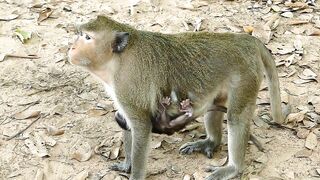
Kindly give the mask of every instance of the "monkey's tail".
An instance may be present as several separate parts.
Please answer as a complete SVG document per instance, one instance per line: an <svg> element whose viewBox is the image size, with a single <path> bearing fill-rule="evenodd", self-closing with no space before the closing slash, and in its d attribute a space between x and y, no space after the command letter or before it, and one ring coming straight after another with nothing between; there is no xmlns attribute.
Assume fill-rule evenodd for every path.
<svg viewBox="0 0 320 180"><path fill-rule="evenodd" d="M270 95L271 103L271 107L272 115L273 119L276 123L281 124L284 122L284 116L282 115L281 102L280 91L278 74L276 66L274 59L272 55L263 43L259 43L264 47L260 48L266 50L262 50L262 60L266 72L266 76L268 81L268 86Z"/></svg>

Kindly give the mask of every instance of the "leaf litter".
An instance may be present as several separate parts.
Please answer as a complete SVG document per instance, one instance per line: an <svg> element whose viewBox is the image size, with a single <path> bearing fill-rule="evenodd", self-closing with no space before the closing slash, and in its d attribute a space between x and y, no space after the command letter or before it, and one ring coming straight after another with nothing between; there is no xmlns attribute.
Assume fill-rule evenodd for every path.
<svg viewBox="0 0 320 180"><path fill-rule="evenodd" d="M31 89L34 81L30 76L29 83L11 77L28 78L29 67L34 70L33 77L39 69L47 70L47 66L52 66L51 62L56 62L52 55L60 48L64 48L61 57L55 57L61 61L68 50L70 42L61 45L59 37L69 37L68 30L55 24L74 23L85 16L94 17L97 13L95 9L107 6L113 9L102 8L105 13L115 19L122 17L122 21L148 31L149 25L154 23L153 15L157 15L157 22L161 22L157 31L161 31L172 27L177 23L179 27L170 31L207 31L223 25L224 30L236 32L242 31L260 38L270 47L277 61L281 63L277 70L281 76L280 81L281 89L286 88L298 95L293 103L295 107L299 105L306 106L308 97L313 96L315 89L319 89L316 79L319 72L317 65L310 63L318 60L317 44L320 42L315 37L320 35L316 12L317 8L311 7L312 1L306 3L298 1L285 2L281 1L262 1L253 3L245 1L241 4L235 1L219 3L193 0L179 3L186 7L166 6L165 1L154 2L161 13L156 13L147 6L141 6L144 0L140 0L129 6L135 7L136 15L130 16L128 12L130 7L118 5L122 2L110 2L97 5L86 2L81 7L82 1L53 3L56 10L62 11L61 16L65 21L61 23L59 19L53 19L51 15L43 13L44 23L49 17L54 26L46 32L41 30L40 34L53 33L60 35L50 37L50 43L44 38L42 47L39 41L41 57L44 53L45 57L35 64L29 64L27 68L23 64L21 69L23 76L19 75L20 70L9 66L3 61L5 69L16 69L15 75L0 74L0 86L4 81L30 84ZM72 152L77 152L79 161L89 158L87 161L79 162L67 159L62 161L71 162L75 164L73 173L64 179L73 178L76 173L83 174L82 178L87 177L83 167L94 166L98 164L96 159L88 156L89 149L99 145L101 135L108 137L116 137L119 130L113 120L113 113L104 112L114 112L113 108L101 108L95 105L97 99L90 97L84 97L81 89L62 87L49 91L44 91L40 94L31 94L30 96L41 97L47 101L45 106L41 101L41 112L47 112L51 110L50 118L44 120L44 124L54 124L53 128L45 125L40 121L30 128L30 134L24 133L22 138L31 140L37 153L36 139L44 143L48 153L60 151L66 152L70 149L69 142L73 138L72 134L82 133L88 137L99 137L95 139L82 138L80 142L87 142L83 147L70 151L69 157ZM312 159L317 150L314 135L319 138L317 130L319 122L317 118L320 112L320 105L315 100L310 104L312 108L302 115L301 111L297 114L291 113L289 123L293 126L291 130L280 130L264 122L255 122L256 126L252 130L262 136L261 141L268 148L272 148L276 157L268 156L270 162L279 160L279 168L283 170L283 177L291 177L298 178L308 176L308 172L313 171L318 176L315 167L310 164L305 164L304 156ZM190 170L185 168L179 155L175 150L186 141L194 141L203 133L200 125L188 126L186 131L176 133L173 137L179 138L166 139L156 135L153 139L155 144L154 154L169 153L170 161L178 162L177 169L181 169L181 174L174 174L173 179L192 178L204 179L202 163L190 162L186 163L197 168ZM24 25L28 18L32 18L36 22L40 11L36 11L34 15L30 16L31 12L27 12L9 21L22 26L9 26L13 31L18 27L24 32L20 32L20 41L24 43L22 46L29 45L28 41L33 38ZM104 143L97 152L105 155L106 159L122 158L123 150L122 140L118 139L111 143ZM260 172L258 166L249 166L253 168L253 173L260 173L261 179L266 179L269 173L276 172L267 168ZM21 8L36 8L45 10L46 6L51 7L51 2L45 3L34 3ZM168 158L160 157L150 166L158 166L159 172L167 168L162 165ZM19 121L14 118L14 122L27 122L31 120L30 114L35 111L31 110L29 114L20 117ZM281 161L282 154L291 153L288 151L294 151L295 156L285 162ZM13 106L1 106L1 100L0 106L11 114L19 111ZM83 73L79 73L71 67L66 64L58 68L66 69L82 77ZM173 11L178 14L175 22L170 24L162 18L168 20ZM75 86L83 87L93 82L91 79L84 83L72 80ZM167 173L159 173L149 178L162 179L168 178ZM9 86L1 86L7 94L16 93L19 88L5 89ZM34 131L40 130L38 124L45 129L45 134L39 134L40 137L35 138ZM121 177L112 172L107 172L107 179L121 179ZM37 172L38 179L42 179L43 174L49 174L40 168ZM268 109L270 104L266 103L260 103L257 109ZM248 156L253 159L258 159L262 165L265 158L251 157L256 154L254 152ZM12 55L17 55L23 58L33 57L12 51ZM94 171L114 161L108 161L99 164ZM1 51L0 61L11 56ZM302 157L298 166L291 159ZM101 93L101 89L91 89L90 91L97 94ZM44 79L49 84L60 79ZM304 142L310 149L293 141ZM67 73L61 78L68 78L72 75ZM269 102L262 95L261 102ZM314 36L312 40L306 40L307 36ZM88 6L92 7L89 11L85 11ZM61 150L60 143L66 148ZM272 163L265 165L273 168ZM270 134L270 137L266 137L262 134ZM277 148L286 149L286 153ZM7 143L0 146L7 148ZM74 93L83 97L79 99ZM70 7L64 11L62 7ZM298 79L299 83L291 83ZM251 9L246 9L250 3ZM244 12L238 6L243 6ZM297 34L301 35L301 39L298 38ZM264 14L267 18L261 18ZM292 136L292 130L296 133ZM299 165L303 166L303 172ZM66 107L58 106L64 104ZM35 24L34 27L41 27ZM52 110L56 105L57 109ZM312 52L316 56L311 56ZM5 78L10 76L10 80ZM59 96L62 98L52 98ZM79 104L83 102L89 104ZM78 9L82 11L75 12ZM5 13L9 15L10 11ZM315 16L310 19L311 15ZM51 107L47 109L47 105Z"/></svg>

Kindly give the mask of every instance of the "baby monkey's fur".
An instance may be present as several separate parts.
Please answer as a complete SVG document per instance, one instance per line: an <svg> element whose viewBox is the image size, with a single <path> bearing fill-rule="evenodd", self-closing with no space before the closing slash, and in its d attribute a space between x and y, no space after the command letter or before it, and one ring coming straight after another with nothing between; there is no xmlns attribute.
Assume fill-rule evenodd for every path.
<svg viewBox="0 0 320 180"><path fill-rule="evenodd" d="M81 36L76 40L69 53L70 62L83 67L103 81L108 92L113 99L120 113L127 121L131 131L124 131L124 141L126 153L126 158L124 162L113 166L113 169L129 172L131 167L131 180L145 179L145 174L148 148L152 126L151 119L157 112L161 98L170 96L171 91L178 92L181 99L190 99L192 103L192 115L197 117L205 113L205 126L207 135L207 139L188 143L179 148L181 153L188 154L199 151L211 157L214 150L219 146L221 141L223 112L213 111L207 111L215 105L228 107L227 117L228 123L228 152L229 160L226 166L215 168L213 172L207 179L228 179L234 177L244 169L244 157L249 135L249 126L255 107L256 99L263 76L264 69L268 80L271 102L272 116L275 121L280 123L284 120L281 111L281 106L278 75L273 57L261 41L247 34L219 33L205 32L170 34L165 34L138 30L130 26L114 21L107 17L98 16L98 18L80 26ZM175 115L179 112L171 112Z"/></svg>

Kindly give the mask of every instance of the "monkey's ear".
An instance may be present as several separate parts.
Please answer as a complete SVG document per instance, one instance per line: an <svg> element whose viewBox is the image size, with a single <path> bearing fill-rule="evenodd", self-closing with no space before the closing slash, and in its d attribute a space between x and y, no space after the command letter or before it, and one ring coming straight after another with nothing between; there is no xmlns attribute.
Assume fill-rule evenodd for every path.
<svg viewBox="0 0 320 180"><path fill-rule="evenodd" d="M112 45L113 51L113 52L118 53L122 52L125 48L128 43L129 35L129 33L127 32L117 32L115 35L115 39Z"/></svg>

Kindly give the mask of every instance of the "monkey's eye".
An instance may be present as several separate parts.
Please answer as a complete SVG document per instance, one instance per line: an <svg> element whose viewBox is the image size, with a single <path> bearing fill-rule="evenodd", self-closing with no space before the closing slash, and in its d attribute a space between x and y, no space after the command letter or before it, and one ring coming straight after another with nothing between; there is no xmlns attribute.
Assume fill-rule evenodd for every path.
<svg viewBox="0 0 320 180"><path fill-rule="evenodd" d="M90 36L86 34L85 36L86 40L90 40L92 38Z"/></svg>

